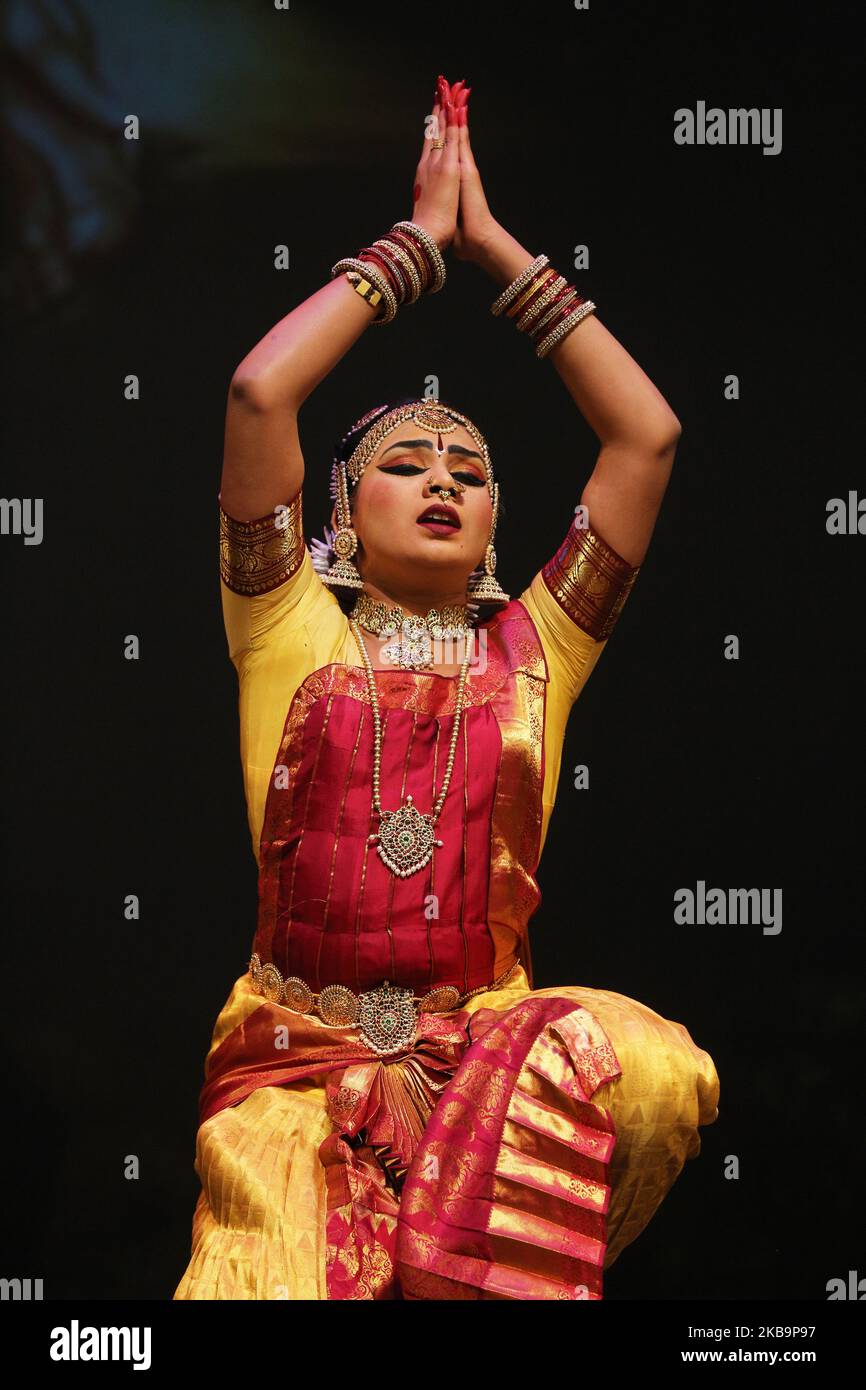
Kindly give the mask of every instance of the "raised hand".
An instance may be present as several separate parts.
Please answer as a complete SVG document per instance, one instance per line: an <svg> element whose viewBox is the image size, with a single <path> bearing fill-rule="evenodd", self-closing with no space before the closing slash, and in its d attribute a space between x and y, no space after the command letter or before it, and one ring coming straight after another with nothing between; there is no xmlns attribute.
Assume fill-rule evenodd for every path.
<svg viewBox="0 0 866 1390"><path fill-rule="evenodd" d="M434 239L441 250L451 244L455 234L460 191L459 134L457 109L452 100L448 84L441 75L437 80L437 90L432 117L426 122L422 153L416 170L411 220L426 230ZM437 138L445 142L442 149L433 148Z"/></svg>
<svg viewBox="0 0 866 1390"><path fill-rule="evenodd" d="M477 261L500 228L488 205L481 178L471 147L468 120L468 99L471 88L465 87L462 79L451 88L451 97L457 108L459 140L460 195L457 226L452 245L454 256L465 261Z"/></svg>

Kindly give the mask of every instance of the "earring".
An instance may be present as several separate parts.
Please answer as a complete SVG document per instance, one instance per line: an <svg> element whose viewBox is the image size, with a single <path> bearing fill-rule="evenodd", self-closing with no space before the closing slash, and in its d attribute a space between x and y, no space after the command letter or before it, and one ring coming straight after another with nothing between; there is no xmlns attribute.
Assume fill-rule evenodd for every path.
<svg viewBox="0 0 866 1390"><path fill-rule="evenodd" d="M467 588L467 599L479 604L493 605L498 607L507 605L511 597L503 591L495 577L496 555L493 543L498 515L499 499L499 485L497 481L494 485L493 521L490 540L485 551L483 570L475 572L470 578Z"/></svg>
<svg viewBox="0 0 866 1390"><path fill-rule="evenodd" d="M358 549L358 538L351 524L345 463L340 461L336 469L337 493L337 512L338 528L334 534L332 548L335 557L321 581L330 588L341 587L356 590L363 590L363 580L352 559Z"/></svg>

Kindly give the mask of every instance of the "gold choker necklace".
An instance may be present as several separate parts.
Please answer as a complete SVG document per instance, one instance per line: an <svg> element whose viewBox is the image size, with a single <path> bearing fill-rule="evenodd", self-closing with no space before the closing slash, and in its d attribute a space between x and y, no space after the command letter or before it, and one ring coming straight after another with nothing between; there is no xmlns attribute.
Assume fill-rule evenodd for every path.
<svg viewBox="0 0 866 1390"><path fill-rule="evenodd" d="M431 608L425 616L406 614L400 605L388 605L361 591L350 616L365 630L376 636L397 639L382 649L384 658L405 669L424 669L433 666L433 641L468 639L472 631L472 620L467 621L468 609L466 605L445 605L440 608Z"/></svg>

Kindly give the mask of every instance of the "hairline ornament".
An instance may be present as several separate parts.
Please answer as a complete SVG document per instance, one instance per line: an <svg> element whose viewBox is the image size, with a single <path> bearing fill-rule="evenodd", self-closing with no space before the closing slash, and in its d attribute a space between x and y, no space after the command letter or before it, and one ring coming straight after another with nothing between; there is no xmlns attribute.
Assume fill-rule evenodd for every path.
<svg viewBox="0 0 866 1390"><path fill-rule="evenodd" d="M310 552L314 567L327 587L359 592L364 590L364 581L353 560L360 543L352 524L349 490L350 471L355 486L383 442L402 422L411 420L415 425L438 434L449 434L462 425L477 444L485 471L487 485L492 504L492 526L482 565L470 575L467 585L467 608L473 624L479 619L479 604L500 609L511 601L495 577L496 555L493 543L499 514L499 483L494 481L491 456L486 440L472 421L462 413L427 398L408 402L389 408L387 403L367 412L346 433L332 462L330 494L336 508L337 526L335 532L325 527L325 542L311 541ZM346 460L342 456L346 440L366 426L368 430ZM444 446L436 454L446 452Z"/></svg>
<svg viewBox="0 0 866 1390"><path fill-rule="evenodd" d="M452 433L462 425L472 437L482 456L488 490L493 499L494 485L492 461L486 440L476 425L466 416L450 407L446 407L434 400L422 399L387 410L387 406L379 406L366 414L346 432L350 435L380 414L379 419L369 428L345 463L346 478L356 485L368 464L377 452L385 439L401 424L409 420L423 429L444 434ZM331 499L336 501L337 471L340 460L335 458L332 468L331 487Z"/></svg>

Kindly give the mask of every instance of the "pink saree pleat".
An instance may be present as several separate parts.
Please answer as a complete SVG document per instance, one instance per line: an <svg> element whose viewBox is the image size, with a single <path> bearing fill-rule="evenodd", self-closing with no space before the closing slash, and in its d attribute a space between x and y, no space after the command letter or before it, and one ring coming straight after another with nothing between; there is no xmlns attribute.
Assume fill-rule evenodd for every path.
<svg viewBox="0 0 866 1390"><path fill-rule="evenodd" d="M426 1127L403 1185L397 1228L396 1261L403 1298L601 1299L605 1240L605 1216L609 1201L608 1164L615 1142L615 1127L609 1111L590 1102L594 1089L621 1073L608 1038L590 1013L566 998L527 999L506 1012L478 1009L471 1022L472 1043Z"/></svg>

